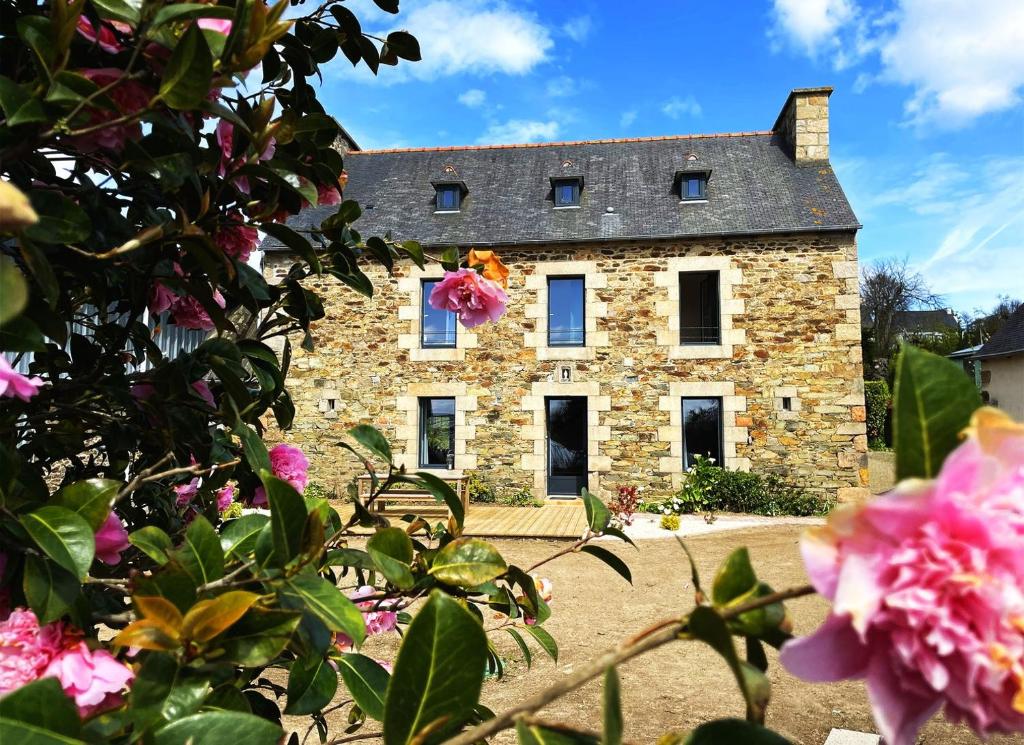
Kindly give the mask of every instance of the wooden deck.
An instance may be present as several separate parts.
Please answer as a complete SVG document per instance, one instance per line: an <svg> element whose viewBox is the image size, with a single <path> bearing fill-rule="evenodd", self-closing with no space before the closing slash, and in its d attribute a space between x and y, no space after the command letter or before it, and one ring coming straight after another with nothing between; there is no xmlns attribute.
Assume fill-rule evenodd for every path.
<svg viewBox="0 0 1024 745"><path fill-rule="evenodd" d="M513 538L580 538L586 526L585 510L581 500L548 501L543 507L511 507L499 505L471 503L467 512L464 527L464 535L471 536ZM333 503L343 518L347 518L352 511L350 506ZM357 528L356 532L371 533L370 529ZM401 524L396 520L392 520L392 524Z"/></svg>

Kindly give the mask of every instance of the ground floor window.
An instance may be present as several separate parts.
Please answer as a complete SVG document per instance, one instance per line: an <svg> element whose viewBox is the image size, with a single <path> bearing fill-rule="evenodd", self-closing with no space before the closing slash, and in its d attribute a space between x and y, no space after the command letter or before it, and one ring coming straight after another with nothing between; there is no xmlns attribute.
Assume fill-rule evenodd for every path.
<svg viewBox="0 0 1024 745"><path fill-rule="evenodd" d="M419 399L420 444L419 463L420 468L447 468L451 467L455 449L455 397L432 397Z"/></svg>
<svg viewBox="0 0 1024 745"><path fill-rule="evenodd" d="M696 456L714 459L715 464L722 465L723 437L722 402L721 398L683 397L682 403L684 468L692 467Z"/></svg>
<svg viewBox="0 0 1024 745"><path fill-rule="evenodd" d="M587 484L587 449L588 445L587 428L588 422L586 397L549 397L545 398L547 438L547 492L553 495L579 496L581 491Z"/></svg>

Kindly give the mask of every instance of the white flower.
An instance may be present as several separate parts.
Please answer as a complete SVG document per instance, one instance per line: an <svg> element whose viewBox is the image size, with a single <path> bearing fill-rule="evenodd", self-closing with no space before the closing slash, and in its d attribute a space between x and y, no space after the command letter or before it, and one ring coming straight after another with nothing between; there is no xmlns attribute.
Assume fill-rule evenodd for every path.
<svg viewBox="0 0 1024 745"><path fill-rule="evenodd" d="M708 459L709 463L714 464L716 461L713 457L709 457Z"/></svg>

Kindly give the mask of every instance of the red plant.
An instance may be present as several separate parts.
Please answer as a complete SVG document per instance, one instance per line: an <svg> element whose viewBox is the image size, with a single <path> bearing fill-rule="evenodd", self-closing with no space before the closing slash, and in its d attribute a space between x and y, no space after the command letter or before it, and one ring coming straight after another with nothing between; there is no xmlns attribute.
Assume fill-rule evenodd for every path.
<svg viewBox="0 0 1024 745"><path fill-rule="evenodd" d="M623 486L618 487L617 497L611 501L608 506L613 515L613 519L623 525L628 526L632 525L633 520L639 501L638 490L636 486Z"/></svg>

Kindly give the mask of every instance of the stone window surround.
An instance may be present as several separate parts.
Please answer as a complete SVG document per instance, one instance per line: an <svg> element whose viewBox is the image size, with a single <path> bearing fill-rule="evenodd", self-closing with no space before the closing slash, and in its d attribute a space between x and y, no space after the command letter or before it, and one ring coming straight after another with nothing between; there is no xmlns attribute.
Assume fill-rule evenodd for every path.
<svg viewBox="0 0 1024 745"><path fill-rule="evenodd" d="M657 330L657 343L668 348L668 359L731 359L734 346L745 344L745 330L733 328L734 316L744 314L744 299L733 297L733 286L743 282L742 271L733 267L728 256L686 256L668 259L666 269L654 275L655 288L665 288L668 297L655 303L655 314L666 319L665 325ZM719 295L721 343L717 345L706 345L700 344L680 345L680 272L718 271L719 275Z"/></svg>
<svg viewBox="0 0 1024 745"><path fill-rule="evenodd" d="M659 458L659 472L671 475L673 488L681 488L684 477L683 452L682 397L715 397L722 399L723 455L723 466L731 470L750 470L750 458L737 457L737 444L748 444L748 427L736 426L737 414L745 414L747 407L747 397L735 395L735 384L731 382L672 382L669 386L669 395L659 397L659 410L669 414L669 426L658 426L658 440L669 443L671 456Z"/></svg>
<svg viewBox="0 0 1024 745"><path fill-rule="evenodd" d="M795 386L781 386L773 388L773 394L772 398L776 417L780 420L799 420L802 409L802 403L799 393L799 389ZM783 408L783 398L791 398L791 409L787 410Z"/></svg>
<svg viewBox="0 0 1024 745"><path fill-rule="evenodd" d="M598 320L608 316L608 304L597 300L597 290L607 288L607 275L598 271L596 261L547 261L537 263L534 267L534 273L525 276L525 291L535 293L534 302L525 302L524 317L535 319L535 331L524 331L524 347L536 349L537 360L595 360L597 347L609 347L608 330L598 330ZM561 276L582 276L584 280L585 346L576 347L558 346L548 346L548 277Z"/></svg>
<svg viewBox="0 0 1024 745"><path fill-rule="evenodd" d="M409 267L409 275L397 280L398 293L405 293L408 297L408 302L398 306L398 320L408 322L408 332L398 334L398 347L409 351L410 361L463 361L465 357L465 350L478 347L477 334L457 323L455 348L424 348L421 344L422 300L422 285L424 280L438 280L443 278L444 270L438 265L429 265L425 270L415 266Z"/></svg>
<svg viewBox="0 0 1024 745"><path fill-rule="evenodd" d="M430 472L441 478L459 476L465 471L477 469L477 454L469 449L476 436L476 426L467 423L467 412L477 411L478 405L477 396L467 394L467 384L462 382L448 383L411 383L406 386L404 395L397 396L396 408L400 414L405 412L405 423L396 427L396 441L405 443L405 453L395 455L395 465L404 465L409 472L421 470L419 464L420 430L419 423L420 399L428 397L447 397L455 399L455 466L454 470L431 468Z"/></svg>
<svg viewBox="0 0 1024 745"><path fill-rule="evenodd" d="M533 414L533 423L520 428L522 439L533 442L533 453L521 455L521 469L533 473L533 494L547 499L547 472L546 397L556 397L573 396L586 397L587 402L588 448L588 490L599 495L600 485L600 473L611 471L611 457L600 454L601 444L611 439L611 428L607 425L600 425L600 413L612 410L610 396L601 394L599 382L584 382L564 383L543 381L532 383L530 394L523 396L521 404L523 411Z"/></svg>

